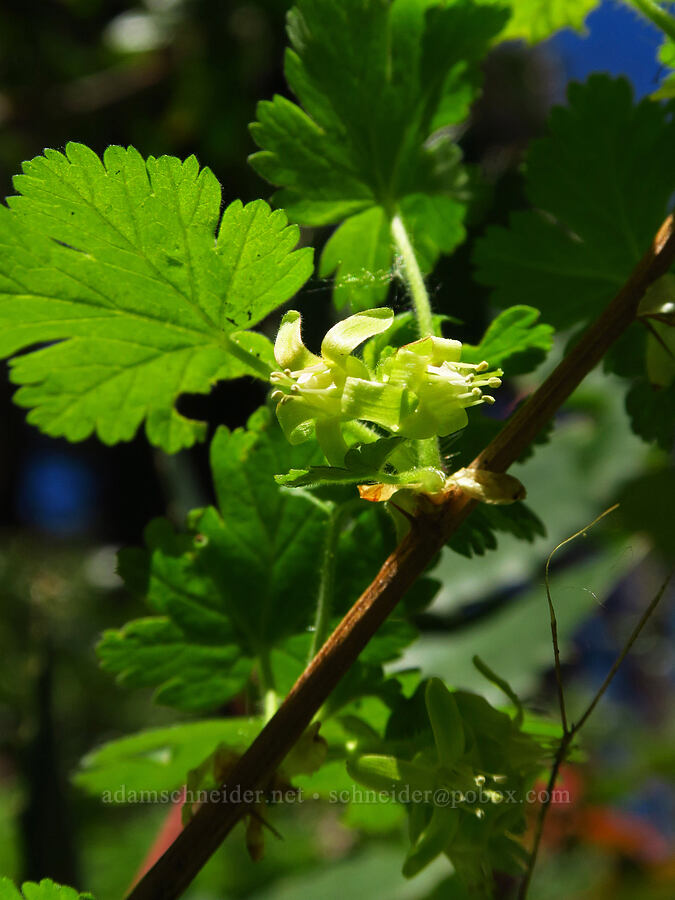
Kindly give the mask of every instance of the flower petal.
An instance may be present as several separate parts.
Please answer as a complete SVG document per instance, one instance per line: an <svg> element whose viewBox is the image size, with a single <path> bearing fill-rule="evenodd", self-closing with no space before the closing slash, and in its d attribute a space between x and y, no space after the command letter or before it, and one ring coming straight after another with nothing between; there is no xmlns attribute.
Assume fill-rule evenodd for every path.
<svg viewBox="0 0 675 900"><path fill-rule="evenodd" d="M321 363L321 359L310 352L303 344L301 334L301 314L294 310L290 310L283 317L276 339L274 349L275 359L282 369L298 370Z"/></svg>
<svg viewBox="0 0 675 900"><path fill-rule="evenodd" d="M392 310L387 308L378 308L360 312L341 321L331 328L325 336L321 348L322 356L333 364L342 365L351 352L365 340L388 329L393 322L394 314Z"/></svg>

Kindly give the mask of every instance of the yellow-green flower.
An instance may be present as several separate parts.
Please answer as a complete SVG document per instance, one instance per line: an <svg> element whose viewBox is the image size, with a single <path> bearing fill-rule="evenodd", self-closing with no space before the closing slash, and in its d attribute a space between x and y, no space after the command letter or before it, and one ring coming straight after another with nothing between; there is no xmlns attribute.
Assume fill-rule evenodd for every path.
<svg viewBox="0 0 675 900"><path fill-rule="evenodd" d="M430 336L401 347L379 366L378 376L385 384L405 386L411 398L394 433L410 438L422 439L438 436L446 436L464 428L468 422L466 408L484 403L494 403L494 397L483 393L484 388L500 387L502 371L498 369L489 373L487 361L476 364L460 363L462 342Z"/></svg>
<svg viewBox="0 0 675 900"><path fill-rule="evenodd" d="M351 379L369 380L370 374L364 363L351 352L368 338L387 330L393 321L393 312L387 308L362 311L341 321L331 328L323 339L320 358L306 349L301 339L301 315L296 311L290 311L284 316L276 339L274 353L281 370L271 374L270 380L275 389L271 398L278 401L276 409L278 419L290 443L296 444L308 439L315 429L317 439L331 465L341 465L347 448L341 430L341 422L366 416L355 416L342 407L346 383Z"/></svg>
<svg viewBox="0 0 675 900"><path fill-rule="evenodd" d="M488 373L488 363L472 364L460 363L461 342L437 337L428 337L406 345L391 353L374 373L352 352L365 340L388 329L394 317L390 309L372 309L350 316L331 328L323 339L320 357L308 351L302 342L300 313L292 311L284 315L275 345L275 357L281 369L271 374L279 421L290 443L301 443L314 433L331 465L342 465L347 448L342 433L342 422L360 420L376 424L393 434L415 439L450 435L467 425L466 407L494 400L482 388L500 386L501 369Z"/></svg>

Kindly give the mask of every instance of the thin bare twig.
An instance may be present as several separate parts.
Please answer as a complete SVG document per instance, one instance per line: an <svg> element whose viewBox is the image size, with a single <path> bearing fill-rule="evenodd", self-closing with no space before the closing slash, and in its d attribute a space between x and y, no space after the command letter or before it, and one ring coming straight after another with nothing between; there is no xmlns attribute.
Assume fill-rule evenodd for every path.
<svg viewBox="0 0 675 900"><path fill-rule="evenodd" d="M569 731L565 704L557 629L557 620L550 590L550 565L553 557L557 551L585 533L598 522L617 508L619 504L615 504L586 526L561 542L554 548L548 557L545 567L545 588L550 617L552 641L554 653L556 680L563 732L566 736Z"/></svg>
<svg viewBox="0 0 675 900"><path fill-rule="evenodd" d="M308 666L277 711L230 773L228 784L221 786L220 797L204 803L184 830L129 894L129 900L176 900L249 807L255 792L266 782L304 732L328 696L393 609L477 504L456 487L434 514L421 514L403 541L386 560L378 574ZM498 472L505 471L520 455L636 316L638 305L649 285L667 271L675 260L675 223L672 215L665 220L650 247L612 302L524 406L520 408L472 465Z"/></svg>
<svg viewBox="0 0 675 900"><path fill-rule="evenodd" d="M556 752L547 785L544 799L539 809L533 842L533 846L529 856L527 868L519 887L518 900L526 900L527 895L538 856L539 849L543 833L545 821L549 810L561 766L565 759L572 737L570 732L565 732Z"/></svg>
<svg viewBox="0 0 675 900"><path fill-rule="evenodd" d="M555 755L544 800L539 810L532 847L526 871L519 888L518 900L526 900L537 859L545 823L552 799L553 793L560 769L566 758L569 749L574 739L584 725L604 694L623 661L633 646L644 626L660 601L672 577L671 573L645 610L600 687L579 720L569 728L563 723L563 735ZM561 706L561 717L565 714L562 682L559 671L557 636L553 623L555 619L548 581L548 570L551 557L562 546L579 536L618 506L617 503L583 529L564 541L556 547L549 557L546 566L546 589L549 606L552 616L552 636L556 663L556 675Z"/></svg>

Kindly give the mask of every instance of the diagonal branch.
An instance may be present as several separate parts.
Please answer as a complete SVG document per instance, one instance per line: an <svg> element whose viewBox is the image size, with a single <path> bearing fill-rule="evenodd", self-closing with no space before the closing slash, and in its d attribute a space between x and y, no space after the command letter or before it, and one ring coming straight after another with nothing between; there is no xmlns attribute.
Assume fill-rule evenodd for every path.
<svg viewBox="0 0 675 900"><path fill-rule="evenodd" d="M382 565L381 570L305 670L280 707L235 766L218 797L203 804L187 827L130 893L127 900L172 900L178 898L252 803L323 704L371 638L419 576L477 503L455 487L435 513L417 516L407 536ZM675 260L675 222L671 214L662 225L651 246L615 298L524 406L516 412L496 437L471 465L502 473L516 460L636 316L638 305L649 284L667 272Z"/></svg>

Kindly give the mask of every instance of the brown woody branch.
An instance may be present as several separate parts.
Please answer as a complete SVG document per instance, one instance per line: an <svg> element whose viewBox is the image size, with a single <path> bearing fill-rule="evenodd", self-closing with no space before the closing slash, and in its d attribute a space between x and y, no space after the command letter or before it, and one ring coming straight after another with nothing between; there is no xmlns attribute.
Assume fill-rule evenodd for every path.
<svg viewBox="0 0 675 900"><path fill-rule="evenodd" d="M406 537L387 559L375 579L357 601L298 680L280 707L238 762L220 791L220 799L204 803L177 839L131 891L127 900L172 900L179 897L248 808L255 792L265 785L373 635L438 552L477 504L456 487L437 511L418 515ZM474 461L472 466L502 473L508 469L633 320L640 301L649 285L668 270L675 260L675 225L672 214L663 224L650 247L618 294L530 399L512 417L497 436Z"/></svg>

